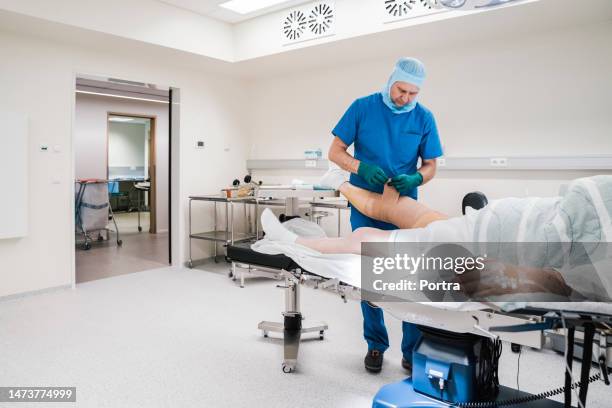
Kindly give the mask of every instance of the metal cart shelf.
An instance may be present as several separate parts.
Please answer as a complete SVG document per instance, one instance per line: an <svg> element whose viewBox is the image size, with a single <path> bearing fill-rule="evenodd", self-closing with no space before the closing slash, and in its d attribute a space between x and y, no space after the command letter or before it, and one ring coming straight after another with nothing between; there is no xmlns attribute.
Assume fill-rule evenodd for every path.
<svg viewBox="0 0 612 408"><path fill-rule="evenodd" d="M227 198L218 196L189 196L189 259L188 266L193 269L192 246L192 240L194 239L214 242L214 259L217 263L217 243L221 242L225 245L247 241L256 237L256 234L252 234L234 231L234 203L239 203L245 205L245 214L247 204L257 204L256 200L252 197L236 198ZM214 202L214 230L205 232L193 232L192 227L192 205L194 201ZM218 229L217 212L217 203L225 203L225 230Z"/></svg>
<svg viewBox="0 0 612 408"><path fill-rule="evenodd" d="M227 242L232 241L230 234L224 231L211 231L207 232L191 234L191 238L212 241ZM234 232L234 237L233 242L236 243L248 240L254 238L254 234L249 234L238 232Z"/></svg>
<svg viewBox="0 0 612 408"><path fill-rule="evenodd" d="M196 239L214 242L214 258L217 262L217 245L220 241L225 246L259 238L258 220L259 216L259 206L268 207L284 207L286 215L296 215L301 207L312 208L310 201L318 197L338 197L338 192L330 190L315 191L298 189L285 186L263 186L257 189L256 196L238 197L224 197L220 195L199 195L189 196L189 267L193 268L192 249L192 241ZM214 202L214 230L205 232L193 232L192 227L192 205L194 201ZM245 222L247 222L246 233L234 231L234 204L240 204L244 206ZM219 228L217 220L217 203L225 204L225 229ZM248 205L254 205L255 215L252 219L253 225L248 224L247 209ZM309 200L300 202L300 198Z"/></svg>

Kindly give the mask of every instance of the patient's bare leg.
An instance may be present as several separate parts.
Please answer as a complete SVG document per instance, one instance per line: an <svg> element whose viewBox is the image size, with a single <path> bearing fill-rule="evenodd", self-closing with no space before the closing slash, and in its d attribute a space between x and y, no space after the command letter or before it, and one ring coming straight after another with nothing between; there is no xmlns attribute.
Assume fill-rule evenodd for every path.
<svg viewBox="0 0 612 408"><path fill-rule="evenodd" d="M299 237L282 225L269 208L267 208L262 213L261 217L262 227L266 233L266 238L270 240L290 243L293 242L313 249L323 253L350 253L361 254L361 242L387 242L389 238L390 232L380 230L373 228L360 228L353 232L349 236L342 238L307 238Z"/></svg>
<svg viewBox="0 0 612 408"><path fill-rule="evenodd" d="M323 253L346 253L361 254L361 242L387 242L391 232L374 228L362 227L354 231L348 236L340 238L309 238L297 237L296 243Z"/></svg>
<svg viewBox="0 0 612 408"><path fill-rule="evenodd" d="M385 185L382 195L355 186L347 182L339 186L339 191L346 197L349 202L363 214L371 218L393 224L402 229L415 228L423 227L434 221L448 219L446 215L435 211L409 197L400 197L398 191L391 186Z"/></svg>

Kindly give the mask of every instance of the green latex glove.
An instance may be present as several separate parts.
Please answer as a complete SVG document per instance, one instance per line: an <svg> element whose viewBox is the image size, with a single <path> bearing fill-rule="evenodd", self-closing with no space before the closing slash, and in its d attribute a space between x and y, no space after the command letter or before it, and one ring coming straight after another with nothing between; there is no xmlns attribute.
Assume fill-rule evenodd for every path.
<svg viewBox="0 0 612 408"><path fill-rule="evenodd" d="M368 164L361 161L358 170L358 175L364 179L367 183L373 186L383 186L387 182L388 178L384 171L379 166L373 165Z"/></svg>
<svg viewBox="0 0 612 408"><path fill-rule="evenodd" d="M418 172L409 175L405 174L399 175L392 178L389 184L398 190L402 194L407 194L413 189L421 185L423 181L423 176Z"/></svg>

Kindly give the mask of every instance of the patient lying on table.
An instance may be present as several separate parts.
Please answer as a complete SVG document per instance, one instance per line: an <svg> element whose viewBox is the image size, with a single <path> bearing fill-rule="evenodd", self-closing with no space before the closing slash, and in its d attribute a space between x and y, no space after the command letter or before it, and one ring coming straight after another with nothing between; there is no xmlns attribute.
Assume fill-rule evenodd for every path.
<svg viewBox="0 0 612 408"><path fill-rule="evenodd" d="M537 198L509 198L493 201L484 209L470 212L464 216L450 218L408 197L400 197L398 191L387 185L381 195L350 185L343 170L332 169L322 178L321 183L339 190L354 207L367 216L399 226L400 230L386 231L373 228L359 228L346 237L338 238L310 238L300 237L283 227L269 209L263 212L261 221L268 240L297 244L325 254L361 254L361 242L501 242L528 242L549 243L550 250L544 251L540 265L554 265L555 258L573 256L573 243L612 243L612 176L597 176L578 179L571 183L563 197ZM541 268L538 272L541 279L563 279L558 274L546 276ZM605 247L604 255L609 263L610 255ZM612 271L608 270L605 274L610 275ZM606 288L609 294L612 288Z"/></svg>

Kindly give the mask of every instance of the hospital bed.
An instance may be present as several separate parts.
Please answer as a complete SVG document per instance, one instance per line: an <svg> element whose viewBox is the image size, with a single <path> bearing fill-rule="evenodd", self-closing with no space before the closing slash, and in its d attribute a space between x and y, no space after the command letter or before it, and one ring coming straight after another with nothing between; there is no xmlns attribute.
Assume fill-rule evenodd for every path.
<svg viewBox="0 0 612 408"><path fill-rule="evenodd" d="M417 324L427 335L415 347L413 377L382 388L374 399L374 407L446 407L450 406L471 407L504 406L504 401L493 403L473 402L476 397L474 384L457 387L463 381L469 382L470 375L461 373L473 373L474 367L462 367L455 358L458 351L447 344L467 342L480 348L492 347L501 353L501 341L541 350L545 346L544 332L552 332L569 340L567 350L556 350L566 353L567 364L571 367L575 348L581 348L583 361L596 361L599 372L593 373L589 364L583 364L578 383L566 373L565 387L535 395L510 393L512 397L505 405L538 406L556 406L547 397L565 392L567 407L571 406L571 392L580 387L579 397L584 407L589 383L600 379L609 385L607 365L612 359L612 348L607 340L612 337L612 305L600 303L525 303L509 312L495 304L471 303L460 305L439 303L393 302L376 302L375 306L380 307L399 319ZM227 251L233 270L240 265L250 268L273 271L284 284L279 286L285 292L285 309L282 322L260 322L258 327L266 338L270 332L283 332L284 345L283 372L290 373L296 370L301 334L317 333L322 341L327 323L313 322L307 325L300 307L300 288L304 286L335 293L344 301L361 299L360 289L332 276L322 276L316 271L307 271L286 255L266 255L251 249L249 244L227 246ZM470 193L464 199L461 206L479 209L486 205L486 198L480 193ZM576 328L584 328L583 342L575 346ZM465 360L477 365L482 356L467 356ZM495 395L502 399L507 398L508 390L503 387L497 387L502 391ZM446 362L440 355L450 359Z"/></svg>

